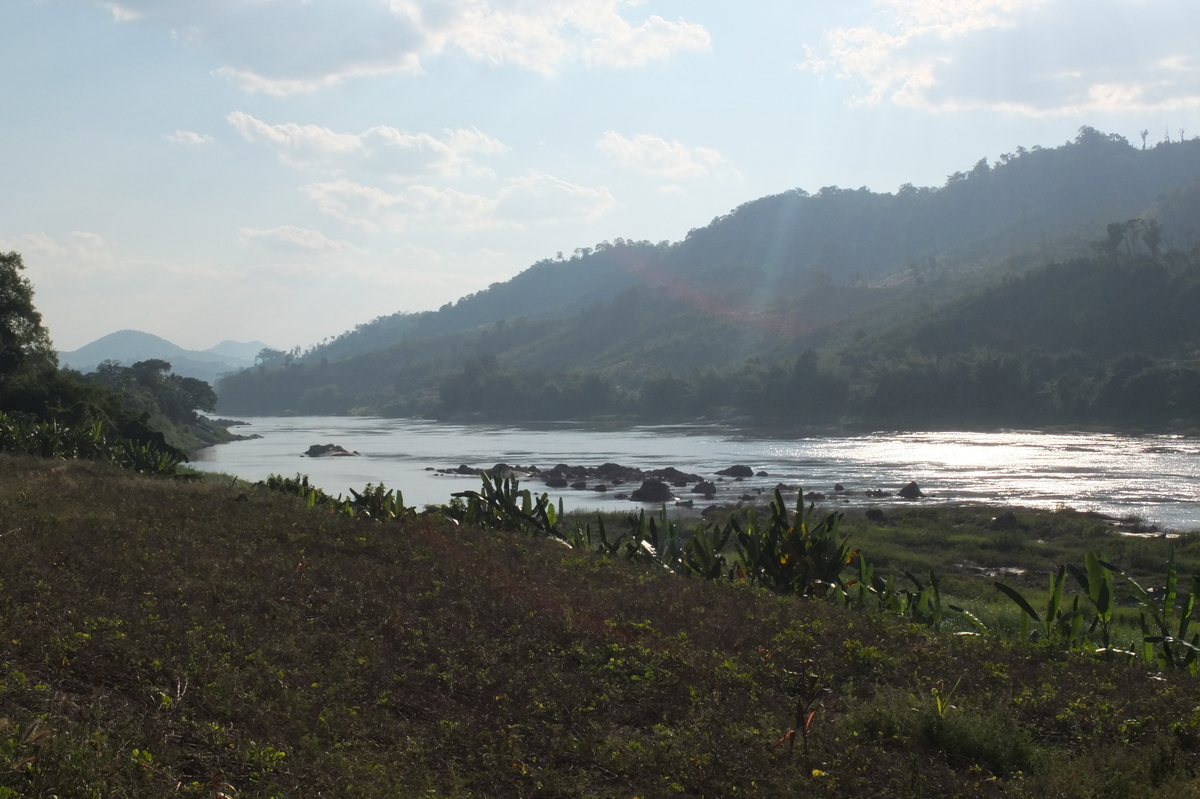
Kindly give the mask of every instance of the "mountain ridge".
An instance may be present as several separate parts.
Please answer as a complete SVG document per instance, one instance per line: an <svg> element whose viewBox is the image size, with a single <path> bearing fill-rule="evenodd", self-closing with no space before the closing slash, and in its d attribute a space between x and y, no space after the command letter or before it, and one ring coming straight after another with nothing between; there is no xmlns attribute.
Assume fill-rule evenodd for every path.
<svg viewBox="0 0 1200 799"><path fill-rule="evenodd" d="M173 372L185 377L193 377L213 383L223 374L254 365L254 354L265 347L261 342L237 342L226 340L207 350L189 350L164 338L140 330L124 329L103 336L75 350L58 352L59 361L62 366L84 372L92 370L103 361L114 360L126 365L145 360L158 359L170 361ZM254 353L244 357L251 349Z"/></svg>
<svg viewBox="0 0 1200 799"><path fill-rule="evenodd" d="M952 176L940 190L904 187L894 195L829 187L814 195L797 191L751 201L673 244L617 240L577 251L570 259L543 260L516 277L428 314L386 317L276 366L229 375L221 381L221 408L232 413L322 413L447 414L447 386L461 402L466 387L482 392L506 392L557 414L599 407L581 397L561 404L553 397L599 389L588 375L606 382L608 396L637 395L648 381L661 389L686 372L690 391L702 391L704 373L718 383L732 373L758 375L753 362L788 364L808 350L819 350L821 363L833 363L853 340L886 341L888 329L1002 280L1048 263L1088 255L1113 223L1163 218L1158 246L1178 245L1194 238L1186 190L1180 186L1200 176L1200 139L1137 151L1126 140L1084 127L1075 141L1053 149L1035 148ZM643 414L654 410L644 402L615 401L610 405ZM487 399L459 404L459 412L487 414ZM576 289L600 284L599 298ZM562 310L581 305L583 310L564 316ZM1016 189L1032 186L1026 198Z"/></svg>

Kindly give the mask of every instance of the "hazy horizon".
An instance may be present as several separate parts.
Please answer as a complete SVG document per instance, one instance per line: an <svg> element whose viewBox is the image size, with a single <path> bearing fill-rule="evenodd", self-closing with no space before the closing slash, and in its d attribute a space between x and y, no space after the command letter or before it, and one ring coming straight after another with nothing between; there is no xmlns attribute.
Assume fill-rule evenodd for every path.
<svg viewBox="0 0 1200 799"><path fill-rule="evenodd" d="M56 348L71 351L117 329L140 329L194 350L224 339L304 346L385 313L431 309L509 277L541 258L615 238L674 240L748 200L797 187L813 191L832 185L894 191L901 183L941 186L947 175L1022 146L1058 146L1084 125L1151 143L1200 133L1200 66L1191 38L1200 26L1200 7L1163 0L919 0L806 4L769 0L747 10L715 2L591 0L412 0L246 4L192 0L11 0L0 9L0 86L7 111L0 123L0 168L6 181L0 249L21 251Z"/></svg>

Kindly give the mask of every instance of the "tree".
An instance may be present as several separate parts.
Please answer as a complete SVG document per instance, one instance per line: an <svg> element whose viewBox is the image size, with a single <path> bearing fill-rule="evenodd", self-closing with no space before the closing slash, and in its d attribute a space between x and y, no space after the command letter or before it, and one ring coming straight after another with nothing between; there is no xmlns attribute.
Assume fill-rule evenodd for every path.
<svg viewBox="0 0 1200 799"><path fill-rule="evenodd" d="M0 253L0 388L16 379L57 368L57 358L47 331L41 325L42 317L33 306L33 287L21 273L25 269L20 253Z"/></svg>
<svg viewBox="0 0 1200 799"><path fill-rule="evenodd" d="M1124 224L1117 222L1107 224L1106 233L1106 238L1102 245L1103 251L1111 255L1116 255L1121 244L1125 241L1126 230Z"/></svg>
<svg viewBox="0 0 1200 799"><path fill-rule="evenodd" d="M255 359L255 364L262 367L273 368L283 363L286 355L283 351L278 350L267 347L260 350Z"/></svg>
<svg viewBox="0 0 1200 799"><path fill-rule="evenodd" d="M217 397L210 385L198 379L171 374L171 363L160 359L150 359L125 367L115 361L103 361L93 373L84 377L88 381L97 383L121 394L127 406L152 415L160 413L177 425L197 422L196 410L211 412L215 410Z"/></svg>
<svg viewBox="0 0 1200 799"><path fill-rule="evenodd" d="M1142 227L1141 236L1142 240L1150 251L1154 258L1158 257L1161 245L1162 231L1160 223L1154 218L1143 223Z"/></svg>

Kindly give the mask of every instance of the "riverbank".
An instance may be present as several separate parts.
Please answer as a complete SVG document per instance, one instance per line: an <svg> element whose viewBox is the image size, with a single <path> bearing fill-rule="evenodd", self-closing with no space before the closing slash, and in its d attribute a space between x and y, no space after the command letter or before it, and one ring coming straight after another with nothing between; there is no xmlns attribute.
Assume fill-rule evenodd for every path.
<svg viewBox="0 0 1200 799"><path fill-rule="evenodd" d="M649 568L566 549L553 542L453 526L432 516L385 524L318 513L291 497L226 482L150 480L97 463L49 461L3 456L0 460L0 720L4 761L0 785L17 795L194 796L546 796L806 795L1113 796L1187 795L1198 760L1200 681L1186 673L1156 673L1042 645L1019 646L941 634L883 614L768 594L742 586L686 580Z"/></svg>

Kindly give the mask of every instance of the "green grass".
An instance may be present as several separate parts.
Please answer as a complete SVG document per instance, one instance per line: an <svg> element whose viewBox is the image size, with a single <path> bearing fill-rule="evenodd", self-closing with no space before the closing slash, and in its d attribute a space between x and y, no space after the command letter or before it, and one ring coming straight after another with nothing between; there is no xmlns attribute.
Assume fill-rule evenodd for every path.
<svg viewBox="0 0 1200 799"><path fill-rule="evenodd" d="M1190 676L1104 662L1082 654L940 634L882 615L720 582L701 582L519 535L474 530L428 515L384 524L328 514L284 494L214 481L152 480L101 464L0 457L0 797L344 797L975 796L1191 796L1200 755L1200 682ZM939 534L932 516L854 535L883 541L889 529L906 529L913 543ZM786 737L797 725L797 701L816 690L807 751ZM939 714L931 691L960 681L951 706Z"/></svg>

